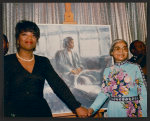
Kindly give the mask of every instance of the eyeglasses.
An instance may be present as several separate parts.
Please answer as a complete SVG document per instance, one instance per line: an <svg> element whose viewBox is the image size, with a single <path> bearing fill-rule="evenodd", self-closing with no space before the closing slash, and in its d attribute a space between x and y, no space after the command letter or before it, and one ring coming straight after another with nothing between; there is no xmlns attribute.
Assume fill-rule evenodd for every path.
<svg viewBox="0 0 150 121"><path fill-rule="evenodd" d="M128 46L127 48L126 46L122 48L118 47L114 47L113 51L120 51L121 50L127 52L128 50Z"/></svg>

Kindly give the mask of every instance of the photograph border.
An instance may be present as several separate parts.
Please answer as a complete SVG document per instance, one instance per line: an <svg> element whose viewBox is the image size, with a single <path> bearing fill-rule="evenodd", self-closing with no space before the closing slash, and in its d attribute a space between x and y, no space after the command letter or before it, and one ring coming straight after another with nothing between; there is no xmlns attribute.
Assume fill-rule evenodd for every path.
<svg viewBox="0 0 150 121"><path fill-rule="evenodd" d="M2 3L12 2L10 3L17 2L15 3L19 2L23 3L23 2L27 3L25 2L44 2L42 3L47 2L97 2L94 0L95 1L88 0L76 1L74 0L70 1L72 0L68 1L70 0L65 1L61 0L54 1L46 0L21 0L23 1L17 0L1 0L0 9L0 22L3 23L2 14ZM3 104L3 82L4 78L3 73L4 75L3 70L3 54L1 50L0 55L0 76L1 84L0 82L1 87L0 94L1 99L0 104L1 109L0 110L0 119L1 121L3 120L8 121L13 119L10 118L3 118L3 108L2 110ZM148 33L150 32L150 1L148 0L106 0L108 1L104 0L102 0L98 2L147 2L147 33ZM149 93L149 88L150 72L150 64L148 64L150 61L150 42L149 38L150 40L150 35L148 34L147 35L147 61L148 81L147 80L148 84L148 91ZM38 121L49 120L49 118L16 118L12 120L16 120L21 121L21 120L25 121L28 120L28 121L32 120L31 121L35 120ZM148 120L150 115L149 108L149 103L148 106L148 116L147 118L128 119L132 121L133 120ZM104 118L106 119L101 119L104 120L118 120L120 121L121 119L123 120L127 118ZM2 33L3 28L3 24L0 24L0 33ZM0 48L2 51L2 41L0 41ZM62 119L59 118L54 118L54 120L62 120ZM81 119L84 120L90 120L91 118L87 118L89 119ZM150 97L148 94L148 101ZM64 120L70 120L65 118L66 119L63 119ZM97 119L93 119L92 117L92 120L96 120ZM72 120L74 120L73 118Z"/></svg>

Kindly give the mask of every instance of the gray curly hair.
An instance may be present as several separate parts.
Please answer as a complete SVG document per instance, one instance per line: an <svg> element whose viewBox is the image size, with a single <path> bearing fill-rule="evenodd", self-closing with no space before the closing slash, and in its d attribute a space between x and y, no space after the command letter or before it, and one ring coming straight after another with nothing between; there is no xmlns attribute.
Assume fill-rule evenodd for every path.
<svg viewBox="0 0 150 121"><path fill-rule="evenodd" d="M111 53L113 52L115 44L121 41L125 42L125 43L127 46L128 48L128 44L125 40L121 39L116 39L112 42L111 47L109 53L111 57L113 55Z"/></svg>

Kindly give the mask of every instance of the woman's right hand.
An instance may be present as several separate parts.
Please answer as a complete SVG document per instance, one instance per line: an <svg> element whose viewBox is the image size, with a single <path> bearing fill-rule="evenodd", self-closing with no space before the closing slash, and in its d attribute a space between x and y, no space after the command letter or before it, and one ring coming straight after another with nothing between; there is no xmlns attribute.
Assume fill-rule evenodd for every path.
<svg viewBox="0 0 150 121"><path fill-rule="evenodd" d="M72 71L71 69L71 73L75 75L78 75L79 74L77 69L73 69Z"/></svg>
<svg viewBox="0 0 150 121"><path fill-rule="evenodd" d="M88 111L88 116L91 116L94 111L92 108L89 108Z"/></svg>

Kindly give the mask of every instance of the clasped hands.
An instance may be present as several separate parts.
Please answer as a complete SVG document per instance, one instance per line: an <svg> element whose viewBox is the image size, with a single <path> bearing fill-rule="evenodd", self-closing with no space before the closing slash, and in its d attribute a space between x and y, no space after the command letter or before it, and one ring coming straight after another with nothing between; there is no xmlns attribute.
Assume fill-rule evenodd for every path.
<svg viewBox="0 0 150 121"><path fill-rule="evenodd" d="M91 116L93 112L93 109L91 108L87 109L81 106L82 107L80 107L76 109L76 113L79 118L86 118Z"/></svg>
<svg viewBox="0 0 150 121"><path fill-rule="evenodd" d="M78 75L82 70L82 68L77 68L72 70L71 69L71 73L75 75Z"/></svg>

